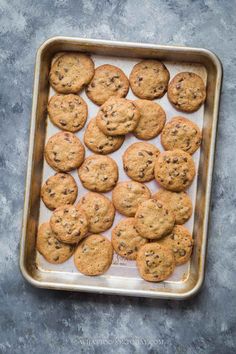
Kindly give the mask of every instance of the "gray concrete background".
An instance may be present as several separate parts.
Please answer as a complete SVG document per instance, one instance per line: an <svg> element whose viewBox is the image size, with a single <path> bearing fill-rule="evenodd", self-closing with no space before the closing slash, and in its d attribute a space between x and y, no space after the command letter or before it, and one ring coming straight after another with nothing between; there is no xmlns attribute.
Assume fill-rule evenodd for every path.
<svg viewBox="0 0 236 354"><path fill-rule="evenodd" d="M146 1L142 0L98 1L93 0L75 1L57 0L53 1L11 0L0 0L0 73L1 78L0 101L0 223L0 353L126 353L235 353L235 303L236 287L235 283L236 247L235 241L236 169L235 145L236 137L236 102L235 97L236 75L235 65L236 31L236 1L202 1ZM28 144L34 63L36 49L47 38L56 35L74 36L166 44L180 44L207 48L214 51L223 62L224 75L214 176L208 254L205 284L200 294L190 301L179 302L51 291L35 289L26 283L19 272L18 263L19 244Z"/></svg>

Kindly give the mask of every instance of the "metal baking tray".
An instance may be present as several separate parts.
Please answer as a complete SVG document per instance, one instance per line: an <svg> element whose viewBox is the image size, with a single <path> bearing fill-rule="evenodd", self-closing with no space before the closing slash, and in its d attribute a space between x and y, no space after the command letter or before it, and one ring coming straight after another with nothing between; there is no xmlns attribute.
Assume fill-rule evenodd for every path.
<svg viewBox="0 0 236 354"><path fill-rule="evenodd" d="M114 294L157 298L180 299L189 298L198 292L203 282L206 254L208 221L217 124L222 74L221 64L216 55L206 49L172 46L87 39L63 37L55 37L49 39L39 47L36 58L35 72L27 173L20 253L20 269L26 280L33 285L41 288ZM201 147L193 156L198 172L194 182L188 191L192 199L194 207L194 214L185 226L193 233L195 244L190 263L177 267L173 275L165 281L160 283L150 283L141 279L135 266L135 262L127 261L114 254L113 264L106 274L98 277L88 277L83 275L76 270L72 258L63 264L57 265L49 264L35 249L38 225L50 218L50 212L43 204L40 198L41 185L54 171L44 162L44 147L48 137L57 132L58 128L54 127L47 116L47 102L53 91L48 82L48 76L52 60L59 53L65 51L78 51L90 54L95 62L95 66L108 63L120 66L128 76L134 64L143 58L155 58L164 62L168 68L172 78L177 72L189 70L200 74L207 85L207 99L204 105L196 112L191 114L183 114L175 110L168 101L166 95L157 101L166 110L167 120L176 115L182 115L195 121L203 131L203 139ZM121 149L110 155L121 165L121 155L130 143L137 139L130 134L126 139ZM96 114L98 107L91 102L83 92L81 96L88 102L89 112L88 120ZM82 187L75 170L72 174L76 179L79 186L79 199L87 191ZM154 192L159 188L156 182L152 181L147 186ZM128 180L121 166L120 171L120 180ZM150 141L162 149L159 137ZM127 97L132 99L136 98L130 90ZM84 129L76 134L82 140ZM110 238L111 229L103 234ZM122 217L117 213L115 223ZM92 153L86 150L86 156Z"/></svg>

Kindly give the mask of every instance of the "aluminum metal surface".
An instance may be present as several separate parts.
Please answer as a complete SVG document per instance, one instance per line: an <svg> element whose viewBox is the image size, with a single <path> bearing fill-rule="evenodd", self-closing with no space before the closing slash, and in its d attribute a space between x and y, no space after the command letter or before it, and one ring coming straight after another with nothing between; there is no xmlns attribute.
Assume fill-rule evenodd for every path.
<svg viewBox="0 0 236 354"><path fill-rule="evenodd" d="M37 53L35 69L35 76L31 122L28 163L20 254L20 266L23 276L34 286L46 288L138 296L158 298L185 299L197 293L203 283L207 241L207 233L213 165L222 73L220 61L212 52L204 49L155 45L148 44L115 42L100 40L60 37L54 37L42 44ZM200 73L207 83L207 99L204 106L194 114L193 119L203 128L203 138L201 150L193 156L198 169L198 173L195 184L191 187L190 194L195 205L194 214L188 225L193 232L195 243L194 251L191 260L187 265L181 266L173 277L162 283L149 283L139 278L133 264L125 262L120 262L119 258L114 259L114 264L107 273L99 277L86 277L75 270L72 260L60 265L50 265L36 252L35 246L38 224L45 219L50 212L44 211L40 198L41 185L47 176L52 174L53 170L44 164L43 152L46 138L58 130L47 120L47 105L48 99L53 93L48 82L48 75L53 57L58 53L63 51L79 51L91 54L97 66L105 61L118 65L128 73L133 64L142 58L156 58L165 62L173 77L176 71L182 71L191 67L193 71ZM170 119L173 113L180 114L168 105L168 100L164 98L160 102ZM89 108L92 114L99 108L89 102ZM182 114L185 116L191 118L191 115ZM119 159L117 155L112 158ZM148 187L154 188L154 185Z"/></svg>

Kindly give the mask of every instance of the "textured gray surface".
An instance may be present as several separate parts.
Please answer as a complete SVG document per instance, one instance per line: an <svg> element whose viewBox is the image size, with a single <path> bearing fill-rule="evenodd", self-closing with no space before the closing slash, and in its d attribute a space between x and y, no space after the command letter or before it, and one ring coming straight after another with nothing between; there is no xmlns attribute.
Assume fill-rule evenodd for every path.
<svg viewBox="0 0 236 354"><path fill-rule="evenodd" d="M77 1L65 1L0 0L0 67L1 79L0 102L0 169L1 173L0 184L0 283L0 353L72 353L76 352L96 353L233 353L235 349L235 334L236 326L235 305L236 287L235 283L236 247L235 243L236 167L235 147L236 133L236 102L235 98L236 74L235 66L236 28L236 1L180 1L95 1L91 0ZM190 301L181 302L165 301L40 290L33 288L22 279L18 266L18 258L29 130L35 53L38 46L47 38L56 35L61 35L168 44L181 44L208 48L217 53L224 65L224 81L222 94L212 201L206 279L201 293Z"/></svg>

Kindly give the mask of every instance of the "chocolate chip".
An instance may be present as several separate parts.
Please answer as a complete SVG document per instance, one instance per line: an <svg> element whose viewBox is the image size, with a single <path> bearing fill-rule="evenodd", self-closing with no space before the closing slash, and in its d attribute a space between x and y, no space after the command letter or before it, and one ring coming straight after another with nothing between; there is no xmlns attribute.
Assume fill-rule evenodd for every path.
<svg viewBox="0 0 236 354"><path fill-rule="evenodd" d="M120 242L119 246L118 247L119 250L123 250L121 249L124 248L126 245L124 242Z"/></svg>
<svg viewBox="0 0 236 354"><path fill-rule="evenodd" d="M57 74L59 80L61 81L64 77L63 75L58 72L58 76Z"/></svg>
<svg viewBox="0 0 236 354"><path fill-rule="evenodd" d="M153 266L156 266L156 263L152 261L148 260L146 260L145 264L146 262L146 264L149 268Z"/></svg>
<svg viewBox="0 0 236 354"><path fill-rule="evenodd" d="M145 252L145 256L150 256L154 255L154 251L152 250Z"/></svg>
<svg viewBox="0 0 236 354"><path fill-rule="evenodd" d="M79 123L75 123L77 122L73 123L73 127L74 127L78 128L81 124L78 122Z"/></svg>
<svg viewBox="0 0 236 354"><path fill-rule="evenodd" d="M179 255L181 256L185 256L186 252L186 251L182 249L180 250L179 251Z"/></svg>
<svg viewBox="0 0 236 354"><path fill-rule="evenodd" d="M62 126L66 126L67 124L65 120L59 120L59 122Z"/></svg>
<svg viewBox="0 0 236 354"><path fill-rule="evenodd" d="M143 178L145 174L143 173L145 172L139 172L139 175L137 175L141 178Z"/></svg>

